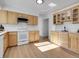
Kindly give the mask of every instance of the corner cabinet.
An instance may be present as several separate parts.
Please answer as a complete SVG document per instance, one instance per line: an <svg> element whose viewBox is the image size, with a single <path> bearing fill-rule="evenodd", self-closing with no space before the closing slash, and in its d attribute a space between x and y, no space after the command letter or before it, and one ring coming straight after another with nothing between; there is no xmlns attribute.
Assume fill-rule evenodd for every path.
<svg viewBox="0 0 79 59"><path fill-rule="evenodd" d="M39 31L30 31L29 34L29 42L32 42L39 41L40 37L39 35Z"/></svg>
<svg viewBox="0 0 79 59"><path fill-rule="evenodd" d="M12 12L8 11L8 24L17 24L17 13L16 12Z"/></svg>
<svg viewBox="0 0 79 59"><path fill-rule="evenodd" d="M7 11L3 10L0 10L0 24L7 24Z"/></svg>

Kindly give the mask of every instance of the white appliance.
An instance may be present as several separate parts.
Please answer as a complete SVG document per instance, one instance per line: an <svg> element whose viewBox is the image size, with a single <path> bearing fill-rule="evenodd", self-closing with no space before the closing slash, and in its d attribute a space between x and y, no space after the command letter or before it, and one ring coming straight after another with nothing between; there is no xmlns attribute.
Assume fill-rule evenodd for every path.
<svg viewBox="0 0 79 59"><path fill-rule="evenodd" d="M28 37L28 32L26 31L19 31L18 34L18 45L28 44L27 43L29 42Z"/></svg>
<svg viewBox="0 0 79 59"><path fill-rule="evenodd" d="M3 58L3 39L4 35L0 35L0 58Z"/></svg>

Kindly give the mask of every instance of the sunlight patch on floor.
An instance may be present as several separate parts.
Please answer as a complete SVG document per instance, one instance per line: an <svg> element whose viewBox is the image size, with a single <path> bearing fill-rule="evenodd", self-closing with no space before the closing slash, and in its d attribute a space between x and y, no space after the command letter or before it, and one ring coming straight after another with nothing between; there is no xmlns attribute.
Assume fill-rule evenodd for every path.
<svg viewBox="0 0 79 59"><path fill-rule="evenodd" d="M33 45L37 46L38 49L42 52L43 52L54 49L58 47L60 47L49 42L43 42L41 43L36 43Z"/></svg>

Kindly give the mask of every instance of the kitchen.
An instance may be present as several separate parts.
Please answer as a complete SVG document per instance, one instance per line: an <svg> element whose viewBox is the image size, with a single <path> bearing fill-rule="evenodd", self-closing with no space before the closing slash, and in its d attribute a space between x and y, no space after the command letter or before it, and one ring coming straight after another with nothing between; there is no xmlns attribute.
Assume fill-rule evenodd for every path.
<svg viewBox="0 0 79 59"><path fill-rule="evenodd" d="M12 57L18 58L22 57L29 58L27 57L34 58L41 58L41 57L45 58L49 57L50 58L64 58L74 58L72 57L78 58L79 54L79 37L79 16L79 2L78 0L74 0L66 1L68 0L61 1L63 0L58 1L58 0L43 1L42 0L38 1L39 0L33 1L31 3L31 0L27 1L26 2L28 2L27 4L23 2L25 2L24 0L22 1L18 1L20 0L15 1L5 0L6 1L1 1L0 7L1 5L0 12L0 58L14 58ZM61 4L64 3L64 5ZM41 1L42 1L43 2L39 2ZM20 48L19 50L17 49ZM29 51L24 51L27 50ZM61 51L61 56L60 54ZM45 5L45 9L44 7ZM8 52L9 50L9 54Z"/></svg>

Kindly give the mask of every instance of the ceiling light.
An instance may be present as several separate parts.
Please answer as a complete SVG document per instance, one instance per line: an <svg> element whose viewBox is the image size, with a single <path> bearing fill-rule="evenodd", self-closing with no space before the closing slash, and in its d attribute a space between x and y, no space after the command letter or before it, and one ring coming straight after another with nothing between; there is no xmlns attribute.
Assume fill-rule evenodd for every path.
<svg viewBox="0 0 79 59"><path fill-rule="evenodd" d="M55 7L57 5L53 3L50 3L49 6L51 7Z"/></svg>
<svg viewBox="0 0 79 59"><path fill-rule="evenodd" d="M37 5L38 4L41 4L45 1L41 0L36 0Z"/></svg>

